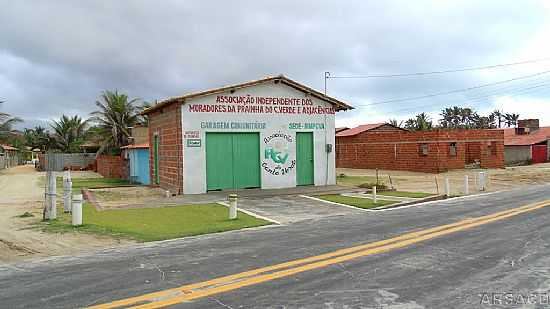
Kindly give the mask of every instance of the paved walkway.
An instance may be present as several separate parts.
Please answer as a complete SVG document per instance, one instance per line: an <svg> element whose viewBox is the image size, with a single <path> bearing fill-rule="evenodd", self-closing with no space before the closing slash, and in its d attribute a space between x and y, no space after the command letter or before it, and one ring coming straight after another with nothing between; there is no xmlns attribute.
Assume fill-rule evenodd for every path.
<svg viewBox="0 0 550 309"><path fill-rule="evenodd" d="M350 208L314 200L299 196L278 196L274 197L249 197L240 199L237 207L274 220L282 224L286 224L298 222L306 220L319 219L327 217L347 215L349 214L366 215L362 210Z"/></svg>
<svg viewBox="0 0 550 309"><path fill-rule="evenodd" d="M394 201L401 202L411 202L421 200L420 198L401 197L395 196L387 196L379 194L378 193L377 198L377 199L382 200ZM341 195L352 197L362 198L373 199L373 195L372 194L360 193L345 193Z"/></svg>

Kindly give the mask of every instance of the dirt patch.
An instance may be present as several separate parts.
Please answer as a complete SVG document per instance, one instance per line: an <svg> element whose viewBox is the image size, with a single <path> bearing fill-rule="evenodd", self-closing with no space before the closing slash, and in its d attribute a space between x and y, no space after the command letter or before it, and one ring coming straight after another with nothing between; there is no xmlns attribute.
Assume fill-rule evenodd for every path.
<svg viewBox="0 0 550 309"><path fill-rule="evenodd" d="M93 195L94 204L101 209L132 208L143 206L151 207L150 204L159 200L159 198L165 197L165 191L159 188L155 188L140 186L136 187L119 187L109 188L91 189L87 190Z"/></svg>
<svg viewBox="0 0 550 309"><path fill-rule="evenodd" d="M550 183L550 163L540 164L525 166L508 167L504 169L490 169L486 170L476 169L455 170L444 173L437 174L400 171L396 171L378 170L379 180L389 185L389 175L396 190L404 191L423 192L438 194L443 193L444 179L449 178L452 194L463 194L464 190L464 176L468 175L470 193L477 192L478 177L480 170L488 173L488 181L486 191L495 191L506 190L523 186L537 184L545 184ZM337 169L337 175L344 174L348 176L364 176L375 177L377 171L373 170L351 169Z"/></svg>
<svg viewBox="0 0 550 309"><path fill-rule="evenodd" d="M45 233L35 227L42 219L43 200L44 190L39 179L46 175L42 172L36 172L32 166L20 166L0 171L0 263L14 262L34 258L61 255L68 255L110 247L131 242L127 240L116 239L105 236L99 236L81 233ZM93 177L95 173L85 172L78 172L86 176ZM72 177L76 177L74 172ZM61 196L57 199L61 201Z"/></svg>

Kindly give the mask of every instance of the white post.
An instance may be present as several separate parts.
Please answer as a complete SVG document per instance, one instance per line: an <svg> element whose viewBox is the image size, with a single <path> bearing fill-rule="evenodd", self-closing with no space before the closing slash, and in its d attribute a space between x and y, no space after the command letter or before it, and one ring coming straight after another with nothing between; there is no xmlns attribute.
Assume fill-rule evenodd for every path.
<svg viewBox="0 0 550 309"><path fill-rule="evenodd" d="M448 198L451 195L450 190L450 182L448 177L445 177L445 194Z"/></svg>
<svg viewBox="0 0 550 309"><path fill-rule="evenodd" d="M51 171L50 170L50 175L48 179L48 203L47 205L48 207L46 219L55 219L57 218L56 197L56 179L55 172Z"/></svg>
<svg viewBox="0 0 550 309"><path fill-rule="evenodd" d="M229 219L236 219L237 217L237 194L230 194L229 197L229 206L230 204L229 211Z"/></svg>
<svg viewBox="0 0 550 309"><path fill-rule="evenodd" d="M373 203L376 204L377 202L377 188L378 187L374 186L372 188L373 199Z"/></svg>
<svg viewBox="0 0 550 309"><path fill-rule="evenodd" d="M466 175L464 177L464 193L465 195L469 195L469 177L470 176Z"/></svg>
<svg viewBox="0 0 550 309"><path fill-rule="evenodd" d="M49 190L50 178L52 173L51 171L47 171L46 174L46 180L44 188L44 211L43 218L44 220L48 220L50 216L50 210L49 201L50 203L49 194Z"/></svg>
<svg viewBox="0 0 550 309"><path fill-rule="evenodd" d="M78 226L82 225L82 204L83 198L82 194L75 194L74 196L73 194L72 207L72 225L74 226Z"/></svg>
<svg viewBox="0 0 550 309"><path fill-rule="evenodd" d="M63 185L64 183L64 212L67 213L71 211L72 188L72 183L70 173L70 171L66 171L63 176L64 180Z"/></svg>
<svg viewBox="0 0 550 309"><path fill-rule="evenodd" d="M484 172L479 172L479 184L478 182L479 187L479 191L485 191L486 187L486 173Z"/></svg>

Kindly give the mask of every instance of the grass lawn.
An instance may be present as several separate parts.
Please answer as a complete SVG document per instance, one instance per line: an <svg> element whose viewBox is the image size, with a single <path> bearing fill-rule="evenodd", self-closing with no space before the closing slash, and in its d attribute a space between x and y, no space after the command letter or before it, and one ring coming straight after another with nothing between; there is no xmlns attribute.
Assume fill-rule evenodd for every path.
<svg viewBox="0 0 550 309"><path fill-rule="evenodd" d="M119 186L130 185L129 181L124 179L104 178L72 178L72 184L73 192L79 191L84 188L93 188L114 187ZM63 189L63 177L57 177L57 185L58 191Z"/></svg>
<svg viewBox="0 0 550 309"><path fill-rule="evenodd" d="M329 195L325 195L317 196L319 198L329 201L366 209L372 208L389 205L397 203L396 201L392 201L382 200L378 199L377 203L374 203L373 200L365 198L360 198L344 196L336 194Z"/></svg>
<svg viewBox="0 0 550 309"><path fill-rule="evenodd" d="M125 237L145 242L150 241L170 239L188 236L219 232L266 225L271 223L240 212L236 220L228 220L228 207L216 204L187 205L174 207L131 209L109 210L98 212L90 203L84 203L83 208L83 225L79 227L71 227L71 215L63 213L62 207L58 211L58 219L47 223L43 223L45 231L58 232L78 231L111 235L117 237Z"/></svg>
<svg viewBox="0 0 550 309"><path fill-rule="evenodd" d="M415 198L423 198L432 196L435 194L421 192L417 192L397 191L382 191L377 193L379 194L377 195L388 196L404 197Z"/></svg>

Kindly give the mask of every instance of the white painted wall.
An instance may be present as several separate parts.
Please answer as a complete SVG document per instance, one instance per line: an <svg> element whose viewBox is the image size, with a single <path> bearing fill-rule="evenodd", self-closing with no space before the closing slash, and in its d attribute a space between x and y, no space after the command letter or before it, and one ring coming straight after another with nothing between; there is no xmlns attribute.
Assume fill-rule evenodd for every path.
<svg viewBox="0 0 550 309"><path fill-rule="evenodd" d="M335 174L335 157L334 146L335 142L334 125L334 114L315 114L311 115L267 112L259 113L227 112L198 112L191 106L235 106L248 104L216 103L218 96L238 97L242 96L299 99L309 99L313 107L330 108L331 104L308 95L291 87L280 83L276 84L272 82L236 90L234 93L223 93L188 100L182 107L182 118L184 174L183 189L184 194L196 194L206 192L206 132L260 132L260 162L274 168L277 164L264 156L266 147L277 146L288 151L289 157L283 167L290 167L289 163L296 159L296 132L313 132L314 140L314 173L315 185L332 185L336 183ZM296 186L296 168L291 168L287 174L272 175L261 166L261 182L262 188L283 188ZM231 128L232 123L243 123L247 122L265 123L265 128L259 129L239 129ZM294 129L290 127L290 123L308 123L323 124L325 128ZM265 138L277 133L288 135L292 141L288 142L281 138L276 138L265 144ZM201 128L207 123L218 122L229 124L230 128ZM201 147L188 147L187 139L201 139ZM327 155L325 149L325 144L333 144L333 151ZM255 103L248 106L271 106L275 108L275 105L259 105ZM296 107L301 109L302 105Z"/></svg>

